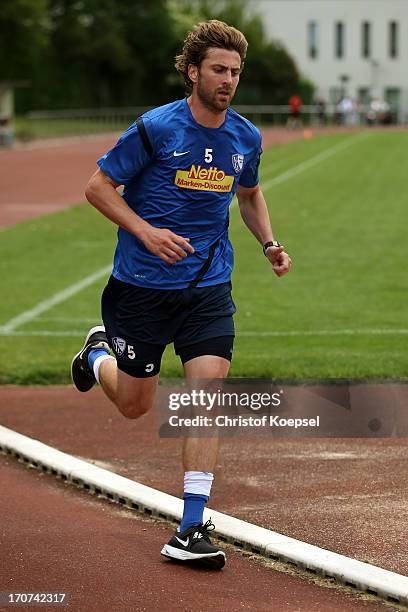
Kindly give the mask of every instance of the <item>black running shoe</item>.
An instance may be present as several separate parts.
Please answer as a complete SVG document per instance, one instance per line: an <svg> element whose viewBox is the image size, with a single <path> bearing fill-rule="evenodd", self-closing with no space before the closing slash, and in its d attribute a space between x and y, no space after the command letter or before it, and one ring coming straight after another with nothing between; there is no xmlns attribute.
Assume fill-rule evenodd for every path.
<svg viewBox="0 0 408 612"><path fill-rule="evenodd" d="M204 525L200 524L189 528L182 533L177 532L163 548L161 554L172 559L183 561L195 561L201 564L214 569L220 569L225 565L226 556L224 552L212 544L207 532L216 529L210 518Z"/></svg>
<svg viewBox="0 0 408 612"><path fill-rule="evenodd" d="M109 347L104 326L95 326L89 330L82 348L74 357L71 364L71 377L74 384L79 391L84 392L89 391L94 385L96 381L94 374L88 364L88 356L90 351L96 348L100 348L109 351Z"/></svg>

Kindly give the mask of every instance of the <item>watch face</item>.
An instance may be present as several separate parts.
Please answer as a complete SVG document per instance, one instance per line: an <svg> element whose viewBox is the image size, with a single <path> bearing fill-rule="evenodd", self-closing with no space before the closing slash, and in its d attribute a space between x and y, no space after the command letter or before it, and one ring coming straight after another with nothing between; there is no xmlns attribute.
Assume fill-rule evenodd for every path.
<svg viewBox="0 0 408 612"><path fill-rule="evenodd" d="M263 247L263 251L266 256L266 250L270 247L279 247L281 246L279 242L275 240L274 241L270 241L264 244Z"/></svg>

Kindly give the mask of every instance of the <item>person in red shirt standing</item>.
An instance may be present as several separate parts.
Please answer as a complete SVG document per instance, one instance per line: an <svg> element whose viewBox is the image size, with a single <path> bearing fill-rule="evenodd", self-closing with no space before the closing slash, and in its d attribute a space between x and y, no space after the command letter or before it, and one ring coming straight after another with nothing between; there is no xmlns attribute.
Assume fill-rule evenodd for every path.
<svg viewBox="0 0 408 612"><path fill-rule="evenodd" d="M298 94L293 94L288 101L289 105L290 113L288 119L287 125L289 128L294 129L302 126L301 110L302 104L302 100Z"/></svg>

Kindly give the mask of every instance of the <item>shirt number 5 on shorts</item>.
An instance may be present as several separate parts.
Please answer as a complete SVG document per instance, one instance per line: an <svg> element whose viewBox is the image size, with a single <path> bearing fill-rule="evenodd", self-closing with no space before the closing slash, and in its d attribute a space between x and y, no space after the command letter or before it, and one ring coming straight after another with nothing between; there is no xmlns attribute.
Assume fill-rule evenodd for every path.
<svg viewBox="0 0 408 612"><path fill-rule="evenodd" d="M207 163L211 163L213 160L213 149L211 148L206 148L205 151L204 161Z"/></svg>

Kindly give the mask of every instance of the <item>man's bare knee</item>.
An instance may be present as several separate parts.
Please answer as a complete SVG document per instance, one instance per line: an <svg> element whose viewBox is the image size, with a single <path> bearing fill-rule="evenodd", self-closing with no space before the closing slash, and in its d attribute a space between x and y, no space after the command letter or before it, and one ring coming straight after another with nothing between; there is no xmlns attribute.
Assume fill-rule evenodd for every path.
<svg viewBox="0 0 408 612"><path fill-rule="evenodd" d="M117 405L119 410L124 417L131 419L136 419L140 417L149 411L151 407L151 403L148 399L144 398L119 398Z"/></svg>
<svg viewBox="0 0 408 612"><path fill-rule="evenodd" d="M154 404L157 390L158 375L147 378L134 378L119 370L118 373L118 388L117 397L115 402L120 412L127 418L132 419L136 419L140 417L150 410Z"/></svg>

